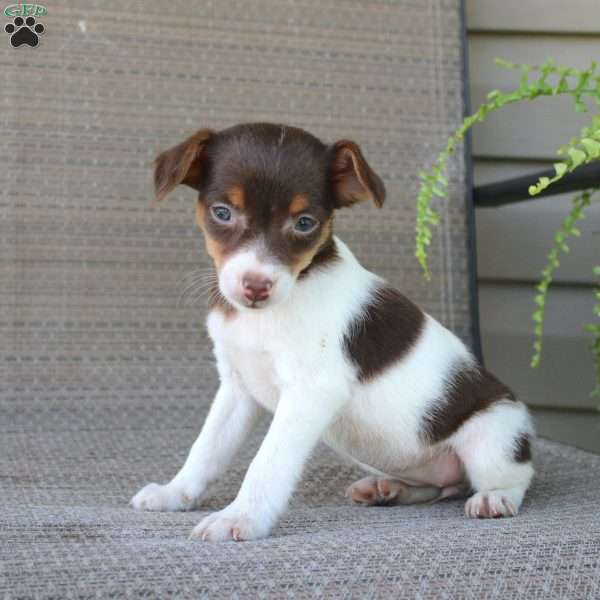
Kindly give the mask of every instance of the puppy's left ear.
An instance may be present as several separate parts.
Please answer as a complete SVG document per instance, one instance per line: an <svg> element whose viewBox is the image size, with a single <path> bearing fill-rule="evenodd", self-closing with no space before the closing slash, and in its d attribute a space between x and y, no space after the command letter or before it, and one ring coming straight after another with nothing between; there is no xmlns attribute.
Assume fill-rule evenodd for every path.
<svg viewBox="0 0 600 600"><path fill-rule="evenodd" d="M380 177L374 172L365 159L359 147L355 142L348 140L340 140L332 148L333 155L332 162L332 172L333 186L337 207L349 206L359 201L371 200L379 209L383 205L386 193L384 184Z"/></svg>
<svg viewBox="0 0 600 600"><path fill-rule="evenodd" d="M172 148L161 153L154 161L154 183L156 200L161 200L179 184L183 184L198 190L206 171L207 163L206 145L216 132L209 129L204 129L198 131L183 142Z"/></svg>

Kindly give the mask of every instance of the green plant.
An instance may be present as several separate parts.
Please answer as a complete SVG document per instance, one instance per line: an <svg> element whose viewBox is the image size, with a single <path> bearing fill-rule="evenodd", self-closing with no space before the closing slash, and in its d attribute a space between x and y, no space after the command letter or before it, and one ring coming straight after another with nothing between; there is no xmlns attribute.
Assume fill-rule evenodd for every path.
<svg viewBox="0 0 600 600"><path fill-rule="evenodd" d="M448 180L446 174L447 161L469 129L486 118L489 113L496 111L508 104L534 100L539 97L566 95L572 97L576 112L587 112L586 99L591 98L600 107L600 75L596 73L597 64L593 61L588 69L582 70L556 65L551 59L540 66L513 63L497 58L496 63L502 67L519 70L521 75L518 89L506 93L496 90L490 91L486 101L471 115L467 117L449 139L429 172L420 172L421 184L416 203L416 247L415 254L422 268L425 279L430 279L427 250L432 238L432 227L439 223L439 214L432 206L434 198L447 196ZM581 235L575 224L584 217L585 210L591 202L594 190L588 190L574 197L570 210L554 238L554 244L547 256L547 263L542 272L535 297L533 354L531 364L532 368L540 364L547 294L555 271L560 264L559 253L568 252L567 238ZM600 159L600 115L594 115L589 126L583 128L579 135L557 150L561 159L554 164L554 176L541 178L529 188L529 195L535 196L580 166ZM592 349L596 368L596 387L593 393L600 395L600 324L592 323L584 328L593 335ZM594 290L598 301L594 313L600 317L600 290ZM599 266L594 272L600 275Z"/></svg>
<svg viewBox="0 0 600 600"><path fill-rule="evenodd" d="M537 293L534 298L536 308L532 316L535 323L534 330L533 355L531 361L531 367L539 366L541 357L546 301L549 288L552 282L554 273L560 265L559 257L561 253L569 253L567 242L568 237L580 237L580 231L576 226L577 222L585 217L584 210L590 203L592 195L590 191L584 191L573 199L571 208L554 237L554 243L547 256L547 262L541 274L541 279L537 287Z"/></svg>

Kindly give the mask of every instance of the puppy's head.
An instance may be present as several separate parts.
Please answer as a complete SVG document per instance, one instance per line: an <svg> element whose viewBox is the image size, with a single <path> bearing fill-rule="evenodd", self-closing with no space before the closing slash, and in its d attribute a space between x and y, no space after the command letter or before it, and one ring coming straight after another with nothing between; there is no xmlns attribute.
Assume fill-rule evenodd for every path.
<svg viewBox="0 0 600 600"><path fill-rule="evenodd" d="M154 177L156 198L160 201L179 184L190 186L199 192L196 214L197 223L204 233L207 250L215 264L221 293L234 307L256 309L282 301L289 295L296 281L313 266L336 258L332 238L333 210L361 201L371 200L379 207L384 203L385 189L380 177L370 168L357 145L347 139L328 146L302 129L272 124L245 124L221 131L201 130L180 144L160 154L156 160Z"/></svg>

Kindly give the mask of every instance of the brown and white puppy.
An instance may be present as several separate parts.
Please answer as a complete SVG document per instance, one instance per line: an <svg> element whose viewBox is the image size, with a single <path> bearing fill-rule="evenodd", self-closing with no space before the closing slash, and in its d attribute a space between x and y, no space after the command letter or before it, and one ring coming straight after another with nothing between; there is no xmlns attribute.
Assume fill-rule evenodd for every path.
<svg viewBox="0 0 600 600"><path fill-rule="evenodd" d="M160 200L181 183L199 191L196 217L215 265L217 280L206 325L213 341L221 384L205 423L182 468L167 485L148 484L132 500L134 508L150 510L187 510L199 504L211 483L223 473L251 428L261 406L275 413L270 428L245 477L236 499L226 508L203 519L191 535L206 540L248 540L267 536L284 510L312 450L320 439L371 474L347 490L355 501L370 504L426 502L474 490L465 507L470 517L515 516L533 475L529 442L533 432L527 409L503 384L480 366L458 338L379 277L363 268L332 230L333 211L360 201L371 201L380 208L385 198L385 187L354 142L344 140L328 146L302 129L272 124L247 124L220 131L203 130L156 158L155 193Z"/></svg>

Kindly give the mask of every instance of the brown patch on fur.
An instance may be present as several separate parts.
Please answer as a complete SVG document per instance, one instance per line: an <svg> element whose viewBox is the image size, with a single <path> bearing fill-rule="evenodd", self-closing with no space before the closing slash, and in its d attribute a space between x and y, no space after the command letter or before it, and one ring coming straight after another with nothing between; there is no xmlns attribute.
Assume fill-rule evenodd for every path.
<svg viewBox="0 0 600 600"><path fill-rule="evenodd" d="M290 215L294 216L301 213L307 209L309 205L309 202L305 195L299 194L294 196L288 208L288 211Z"/></svg>
<svg viewBox="0 0 600 600"><path fill-rule="evenodd" d="M344 343L346 353L350 359L358 368L358 377L361 382L367 381L383 371L406 355L419 338L424 322L424 314L417 306L399 292L389 287L380 287L374 291L370 302L363 307L362 314L354 320L345 336Z"/></svg>
<svg viewBox="0 0 600 600"><path fill-rule="evenodd" d="M228 193L229 200L233 206L239 210L243 210L245 206L245 200L244 191L242 187L238 185L231 187Z"/></svg>
<svg viewBox="0 0 600 600"><path fill-rule="evenodd" d="M217 271L220 270L228 253L226 247L213 237L207 230L205 223L206 210L202 202L198 202L196 208L196 223L203 232L204 236L206 251L213 260Z"/></svg>
<svg viewBox="0 0 600 600"><path fill-rule="evenodd" d="M531 461L532 457L530 440L528 435L522 433L516 441L516 443L513 454L514 460L519 463L523 463Z"/></svg>
<svg viewBox="0 0 600 600"><path fill-rule="evenodd" d="M322 266L327 262L337 259L337 253L332 236L332 219L330 219L323 224L320 232L318 242L296 258L293 268L294 275L306 275L310 267L317 266Z"/></svg>
<svg viewBox="0 0 600 600"><path fill-rule="evenodd" d="M516 401L515 396L509 388L483 367L475 367L468 365L456 370L448 385L446 396L423 417L423 429L420 435L429 443L435 443L446 439L460 428L462 424L474 414L488 408L494 402L503 400Z"/></svg>

